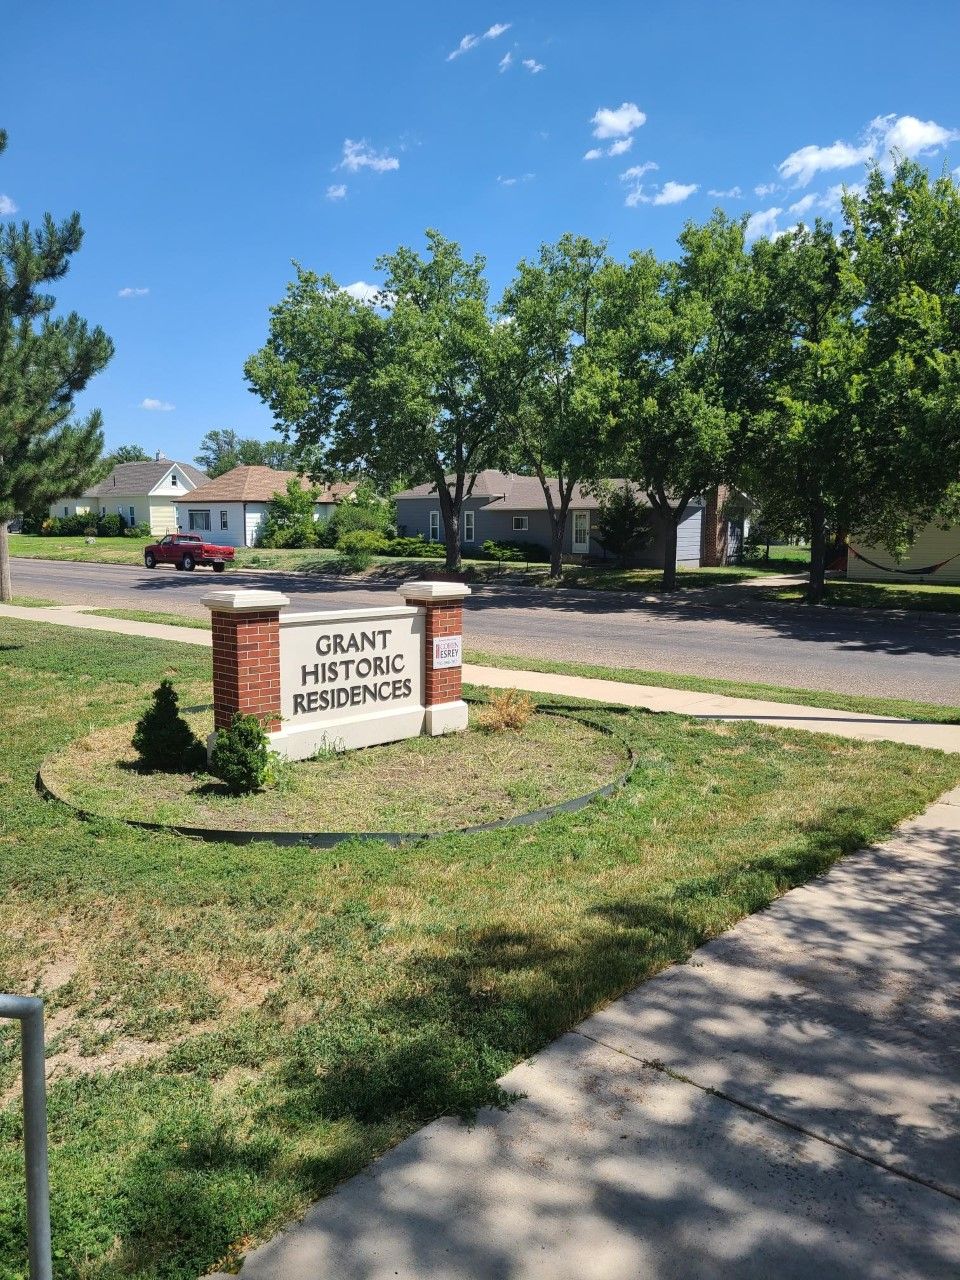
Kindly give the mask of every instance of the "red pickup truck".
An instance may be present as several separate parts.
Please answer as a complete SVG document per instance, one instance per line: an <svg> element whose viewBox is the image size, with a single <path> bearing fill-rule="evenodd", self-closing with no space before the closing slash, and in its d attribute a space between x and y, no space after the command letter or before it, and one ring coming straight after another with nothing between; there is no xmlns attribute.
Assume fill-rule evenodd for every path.
<svg viewBox="0 0 960 1280"><path fill-rule="evenodd" d="M161 564L174 564L178 570L192 571L197 565L211 565L216 573L224 571L226 561L234 558L234 548L205 542L198 534L178 533L165 536L160 542L147 546L144 551L144 564L150 570Z"/></svg>

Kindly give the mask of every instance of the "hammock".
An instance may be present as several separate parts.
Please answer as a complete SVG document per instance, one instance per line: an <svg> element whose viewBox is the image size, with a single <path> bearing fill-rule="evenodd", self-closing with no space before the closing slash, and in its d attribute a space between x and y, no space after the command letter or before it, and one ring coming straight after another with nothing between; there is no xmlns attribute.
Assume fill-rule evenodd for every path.
<svg viewBox="0 0 960 1280"><path fill-rule="evenodd" d="M937 563L923 567L906 569L902 568L885 566L870 559L856 550L853 546L849 545L848 549L857 559L877 569L887 573L897 573L912 576L921 576L931 574L935 572L960 556L960 552L956 553Z"/></svg>

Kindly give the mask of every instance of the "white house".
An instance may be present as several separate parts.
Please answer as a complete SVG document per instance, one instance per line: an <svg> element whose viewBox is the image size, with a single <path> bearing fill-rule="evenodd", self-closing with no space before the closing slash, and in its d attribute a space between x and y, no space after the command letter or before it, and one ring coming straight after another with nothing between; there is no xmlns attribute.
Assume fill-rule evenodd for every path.
<svg viewBox="0 0 960 1280"><path fill-rule="evenodd" d="M256 545L261 524L274 495L284 493L290 480L299 478L306 487L310 483L295 472L276 470L267 466L240 466L211 480L176 501L177 527L180 531L210 534L210 541L230 546L243 547ZM332 513L336 502L349 497L357 486L352 483L336 483L320 491L314 507L314 519L327 519Z"/></svg>
<svg viewBox="0 0 960 1280"><path fill-rule="evenodd" d="M148 524L153 535L162 535L177 530L175 500L206 482L207 474L190 464L167 459L160 452L154 461L121 463L102 481L75 497L66 496L50 504L49 513L51 517L63 517L81 513L93 516L120 514L128 524Z"/></svg>

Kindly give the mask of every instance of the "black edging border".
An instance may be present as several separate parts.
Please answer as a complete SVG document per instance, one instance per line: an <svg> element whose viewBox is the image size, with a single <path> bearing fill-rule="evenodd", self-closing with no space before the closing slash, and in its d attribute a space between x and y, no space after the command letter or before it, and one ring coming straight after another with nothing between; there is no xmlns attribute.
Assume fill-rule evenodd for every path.
<svg viewBox="0 0 960 1280"><path fill-rule="evenodd" d="M531 826L559 815L576 812L596 800L609 797L626 785L639 763L639 758L626 738L614 728L579 714L580 708L551 704L539 704L535 712L579 719L591 727L618 739L625 750L629 761L628 768L613 781L580 796L532 811L489 823L428 833L359 831L349 832L290 832L244 831L172 825L133 819L112 818L82 809L56 792L43 777L44 760L36 774L36 789L46 799L60 802L86 821L115 821L140 830L166 832L207 842L226 843L241 846L263 842L289 848L304 846L329 850L346 841L365 840L379 841L393 847L453 836L471 835L505 828ZM605 705L597 709L623 714L623 706ZM207 710L208 706L184 708L188 711ZM481 703L481 699L470 698L465 701Z"/></svg>

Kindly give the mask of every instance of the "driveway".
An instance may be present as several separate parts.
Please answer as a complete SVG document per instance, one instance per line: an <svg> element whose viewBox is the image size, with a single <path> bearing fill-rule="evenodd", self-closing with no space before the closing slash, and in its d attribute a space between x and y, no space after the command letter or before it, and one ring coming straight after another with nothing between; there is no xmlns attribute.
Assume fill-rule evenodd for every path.
<svg viewBox="0 0 960 1280"><path fill-rule="evenodd" d="M479 587L468 602L466 646L484 651L727 678L846 693L897 696L948 705L960 702L960 616L889 613L757 603L749 590L687 591L677 600L644 600L635 594L538 588L508 580ZM211 588L268 586L288 593L298 607L339 607L380 602L396 593L395 584L346 585L338 579L279 572L239 571L216 577L206 570L187 575L166 569L151 572L136 567L17 559L13 567L16 593L59 601L206 615L200 600Z"/></svg>
<svg viewBox="0 0 960 1280"><path fill-rule="evenodd" d="M886 844L842 859L829 874L785 896L594 1016L503 1079L503 1087L525 1096L507 1112L484 1111L472 1128L446 1117L427 1126L311 1209L304 1220L250 1255L240 1280L771 1280L953 1280L960 1274L960 979L960 789L893 834ZM625 928L644 927L629 901L613 908Z"/></svg>

